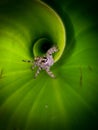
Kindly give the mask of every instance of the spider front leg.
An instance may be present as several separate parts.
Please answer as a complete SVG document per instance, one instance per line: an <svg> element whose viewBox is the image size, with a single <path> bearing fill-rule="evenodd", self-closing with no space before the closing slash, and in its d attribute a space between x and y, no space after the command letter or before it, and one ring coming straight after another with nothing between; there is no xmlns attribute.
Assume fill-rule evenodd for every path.
<svg viewBox="0 0 98 130"><path fill-rule="evenodd" d="M33 71L36 66L36 64L33 64L32 69Z"/></svg>
<svg viewBox="0 0 98 130"><path fill-rule="evenodd" d="M51 78L55 78L55 76L52 72L52 70L51 72L49 67L48 67L45 69L47 73Z"/></svg>
<svg viewBox="0 0 98 130"><path fill-rule="evenodd" d="M41 70L40 66L35 74L34 78L36 78L39 74Z"/></svg>
<svg viewBox="0 0 98 130"><path fill-rule="evenodd" d="M56 52L59 51L58 47L56 46L54 46L48 50L46 54L47 56L51 55Z"/></svg>

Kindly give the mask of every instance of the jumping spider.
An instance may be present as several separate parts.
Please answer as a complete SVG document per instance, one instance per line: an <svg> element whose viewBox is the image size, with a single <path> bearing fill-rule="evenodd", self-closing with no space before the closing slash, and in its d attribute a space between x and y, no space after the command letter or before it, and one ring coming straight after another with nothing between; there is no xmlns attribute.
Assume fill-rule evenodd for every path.
<svg viewBox="0 0 98 130"><path fill-rule="evenodd" d="M29 60L23 60L23 62L26 62L33 63L32 69L35 69L33 68L38 67L37 72L36 72L34 77L36 78L40 72L41 70L45 70L48 75L53 78L55 78L54 74L50 71L50 67L54 64L54 60L52 54L58 51L58 47L54 46L48 50L45 55L41 57L39 56L35 57L34 60L35 61Z"/></svg>

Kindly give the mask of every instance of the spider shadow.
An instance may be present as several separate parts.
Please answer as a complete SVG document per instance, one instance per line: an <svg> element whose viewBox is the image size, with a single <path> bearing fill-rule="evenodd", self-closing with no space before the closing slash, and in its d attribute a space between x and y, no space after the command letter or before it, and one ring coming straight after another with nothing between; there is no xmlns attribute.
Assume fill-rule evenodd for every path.
<svg viewBox="0 0 98 130"><path fill-rule="evenodd" d="M57 64L58 65L60 65L61 67L61 65L66 63L69 58L70 58L74 51L76 43L75 34L74 30L73 25L68 15L64 13L63 20L66 28L66 37L65 35L66 39L66 46L62 55L60 59Z"/></svg>

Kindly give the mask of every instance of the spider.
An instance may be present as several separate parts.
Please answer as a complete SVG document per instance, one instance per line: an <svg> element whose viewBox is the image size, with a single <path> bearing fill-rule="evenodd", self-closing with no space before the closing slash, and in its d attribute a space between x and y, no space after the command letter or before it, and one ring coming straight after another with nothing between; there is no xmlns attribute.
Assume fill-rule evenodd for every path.
<svg viewBox="0 0 98 130"><path fill-rule="evenodd" d="M54 64L54 60L52 54L58 51L58 47L54 46L48 50L44 56L41 56L43 57L38 56L34 58L34 61L30 60L23 60L21 61L26 62L33 63L32 69L35 69L33 68L38 67L37 72L35 74L34 78L36 78L40 72L41 70L45 70L48 75L52 78L55 78L54 74L53 74L51 70L50 72L50 67Z"/></svg>

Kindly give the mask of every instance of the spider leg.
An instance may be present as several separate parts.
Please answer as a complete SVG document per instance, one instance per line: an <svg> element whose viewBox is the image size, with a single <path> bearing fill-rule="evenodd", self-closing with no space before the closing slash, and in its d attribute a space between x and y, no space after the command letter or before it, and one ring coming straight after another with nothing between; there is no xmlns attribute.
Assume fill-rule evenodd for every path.
<svg viewBox="0 0 98 130"><path fill-rule="evenodd" d="M46 70L47 73L50 77L55 78L55 76L52 72L52 70L51 72L49 67L47 67Z"/></svg>
<svg viewBox="0 0 98 130"><path fill-rule="evenodd" d="M33 64L33 65L32 67L33 71L36 66L36 64Z"/></svg>
<svg viewBox="0 0 98 130"><path fill-rule="evenodd" d="M24 62L33 63L33 61L31 60L21 60Z"/></svg>
<svg viewBox="0 0 98 130"><path fill-rule="evenodd" d="M54 46L48 50L46 54L47 56L50 55L51 55L56 52L59 51L58 47Z"/></svg>
<svg viewBox="0 0 98 130"><path fill-rule="evenodd" d="M36 78L39 74L41 70L41 68L40 66L35 74L34 78Z"/></svg>

